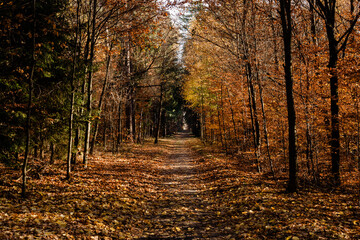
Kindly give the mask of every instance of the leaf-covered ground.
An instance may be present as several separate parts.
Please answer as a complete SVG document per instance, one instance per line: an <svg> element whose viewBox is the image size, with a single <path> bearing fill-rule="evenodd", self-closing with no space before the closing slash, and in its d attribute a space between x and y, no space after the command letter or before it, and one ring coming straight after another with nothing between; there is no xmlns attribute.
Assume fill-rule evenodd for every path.
<svg viewBox="0 0 360 240"><path fill-rule="evenodd" d="M254 172L253 167L241 159L230 159L211 148L205 147L196 139L180 134L172 138L161 140L159 145L147 144L126 146L119 154L99 153L91 159L87 170L77 166L70 181L64 181L64 165L46 166L40 175L31 174L29 200L19 199L20 183L20 172L2 167L0 169L0 239L360 239L360 212L356 186L331 191L311 189L295 194L283 194L283 182L276 183Z"/></svg>

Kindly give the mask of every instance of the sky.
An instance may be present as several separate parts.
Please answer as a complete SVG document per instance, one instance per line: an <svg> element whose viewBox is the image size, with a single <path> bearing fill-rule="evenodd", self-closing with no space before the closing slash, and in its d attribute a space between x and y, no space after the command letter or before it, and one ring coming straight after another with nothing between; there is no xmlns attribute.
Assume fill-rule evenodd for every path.
<svg viewBox="0 0 360 240"><path fill-rule="evenodd" d="M184 46L186 42L186 38L188 37L188 32L186 29L185 24L181 19L181 18L185 12L186 15L186 7L184 10L184 6L172 6L174 7L169 7L167 11L168 11L172 20L174 24L174 26L178 28L180 32L179 46L178 57L180 63L182 63L184 50ZM165 0L160 0L165 2L167 1Z"/></svg>

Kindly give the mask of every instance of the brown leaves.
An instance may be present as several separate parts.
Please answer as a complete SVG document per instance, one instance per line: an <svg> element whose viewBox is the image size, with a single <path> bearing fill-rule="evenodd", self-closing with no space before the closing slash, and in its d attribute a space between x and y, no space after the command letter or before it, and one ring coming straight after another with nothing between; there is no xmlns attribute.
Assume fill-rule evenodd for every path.
<svg viewBox="0 0 360 240"><path fill-rule="evenodd" d="M312 192L288 195L279 190L283 183L275 184L240 164L238 159L228 159L216 150L203 146L195 139L187 139L188 145L193 147L199 154L194 155L186 149L180 140L168 139L160 141L160 145L156 146L148 143L144 145L131 145L119 155L105 154L98 154L91 159L88 170L79 169L75 172L71 182L62 180L62 165L55 165L43 172L41 178L31 180L31 199L21 202L16 195L20 190L16 181L18 172L0 167L2 183L0 187L0 223L1 229L0 238L18 239L24 237L32 239L131 239L143 237L162 238L189 237L214 239L218 236L225 236L229 239L347 239L355 239L359 237L360 228L358 204L351 192L332 192L313 190Z"/></svg>
<svg viewBox="0 0 360 240"><path fill-rule="evenodd" d="M215 156L211 158L201 158L204 160L198 162L204 173L202 178L208 181L207 186L209 190L210 202L220 210L220 217L226 221L228 226L235 231L236 239L317 239L321 238L328 239L355 239L359 238L360 229L355 220L360 216L356 212L359 207L355 197L356 192L348 190L334 191L330 193L326 190L316 189L298 194L284 194L280 188L285 187L285 181L276 183L267 180L263 175L253 172L247 167L245 159L228 159L226 164L225 156L219 157L218 153L209 147L197 149ZM216 179L213 175L214 168L225 170L217 170Z"/></svg>
<svg viewBox="0 0 360 240"><path fill-rule="evenodd" d="M133 159L122 158L106 154L92 159L88 169L76 171L71 181L62 180L63 173L61 169L63 165L55 165L43 172L40 179L31 179L31 195L29 199L23 202L18 201L20 188L16 187L19 183L10 180L18 178L18 171L14 171L7 168L0 168L1 176L5 176L11 183L0 186L0 193L11 191L13 199L4 194L0 195L0 223L1 229L0 238L17 239L21 236L29 238L54 239L59 238L77 239L81 238L94 239L104 236L115 239L128 239L131 234L128 230L134 227L142 213L142 207L146 185L142 169L147 169L146 151L134 148L133 151L140 150L135 154L131 152ZM134 181L138 184L133 186Z"/></svg>

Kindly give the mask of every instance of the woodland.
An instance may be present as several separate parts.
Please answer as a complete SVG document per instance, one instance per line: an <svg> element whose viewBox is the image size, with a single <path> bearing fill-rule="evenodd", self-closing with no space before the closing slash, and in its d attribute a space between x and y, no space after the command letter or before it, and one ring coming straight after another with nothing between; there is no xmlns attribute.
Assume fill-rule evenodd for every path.
<svg viewBox="0 0 360 240"><path fill-rule="evenodd" d="M360 3L354 0L55 0L0 0L0 239L360 239L360 31Z"/></svg>

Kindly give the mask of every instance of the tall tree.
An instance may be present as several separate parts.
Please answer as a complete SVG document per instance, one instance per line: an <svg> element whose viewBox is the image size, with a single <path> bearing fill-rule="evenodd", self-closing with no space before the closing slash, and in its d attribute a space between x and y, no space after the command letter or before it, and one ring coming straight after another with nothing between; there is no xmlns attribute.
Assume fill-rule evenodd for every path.
<svg viewBox="0 0 360 240"><path fill-rule="evenodd" d="M331 173L332 171L333 184L338 187L341 183L340 174L340 133L339 110L339 90L338 65L339 56L341 52L345 52L349 39L360 16L360 10L355 16L351 3L350 16L351 17L342 33L338 32L339 25L337 18L339 3L335 0L316 0L317 12L324 21L328 44L328 65L327 65L330 75L329 83L330 81L331 117L331 133L330 146L332 166Z"/></svg>
<svg viewBox="0 0 360 240"><path fill-rule="evenodd" d="M76 69L77 63L79 34L80 28L80 23L79 19L80 15L80 8L81 0L77 0L76 3L76 15L75 30L74 47L73 45L72 68L70 74L70 84L71 88L70 99L69 120L68 148L67 163L67 171L66 178L70 180L71 166L72 149L73 139L73 130L74 114L75 92L75 83Z"/></svg>
<svg viewBox="0 0 360 240"><path fill-rule="evenodd" d="M28 82L29 88L29 93L27 111L26 130L26 144L25 151L24 155L25 155L22 168L22 197L26 197L27 177L27 168L29 156L30 146L31 116L32 100L33 90L33 81L36 63L36 24L37 21L36 16L36 0L32 0L32 7L33 11L32 18L33 23L32 32L32 64L31 71Z"/></svg>
<svg viewBox="0 0 360 240"><path fill-rule="evenodd" d="M97 12L97 0L92 0L92 18L90 41L90 53L88 70L89 70L88 74L87 89L87 97L86 106L88 118L86 124L84 147L83 162L85 169L87 166L88 161L87 161L89 149L90 137L91 128L92 108L93 85L94 67L95 46L97 37L96 36L96 26L97 20L96 22Z"/></svg>
<svg viewBox="0 0 360 240"><path fill-rule="evenodd" d="M294 100L293 93L293 81L291 69L292 63L291 49L292 33L292 23L291 0L280 0L280 9L281 23L283 35L284 52L285 58L284 70L285 74L286 92L287 101L288 121L288 138L289 164L289 179L287 187L287 192L296 192L298 187L297 178L297 160L296 137L296 117Z"/></svg>

